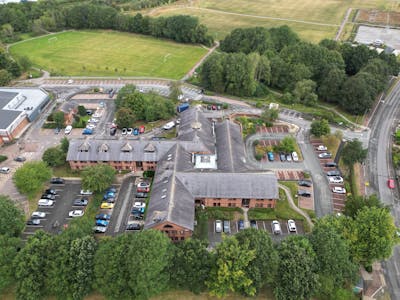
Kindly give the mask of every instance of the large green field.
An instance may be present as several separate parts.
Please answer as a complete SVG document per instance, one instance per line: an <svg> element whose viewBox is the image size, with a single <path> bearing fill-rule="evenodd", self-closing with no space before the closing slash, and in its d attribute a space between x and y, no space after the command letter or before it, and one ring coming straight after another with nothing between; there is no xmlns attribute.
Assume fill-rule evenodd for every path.
<svg viewBox="0 0 400 300"><path fill-rule="evenodd" d="M324 38L333 38L335 35L343 19L348 8L374 8L382 10L389 9L398 9L398 7L392 5L394 1L384 0L254 0L250 1L246 0L191 0L188 2L178 2L169 6L165 6L145 12L152 16L183 14L193 15L199 17L200 21L207 26L216 39L221 39L234 28L241 27L261 26L266 27L274 27L286 24L293 28L302 38L313 42L317 42Z"/></svg>
<svg viewBox="0 0 400 300"><path fill-rule="evenodd" d="M28 56L35 66L49 71L53 74L68 76L135 76L179 79L194 66L201 57L206 54L207 50L200 46L181 44L139 35L109 31L70 31L25 41L12 45L9 50L13 57Z"/></svg>

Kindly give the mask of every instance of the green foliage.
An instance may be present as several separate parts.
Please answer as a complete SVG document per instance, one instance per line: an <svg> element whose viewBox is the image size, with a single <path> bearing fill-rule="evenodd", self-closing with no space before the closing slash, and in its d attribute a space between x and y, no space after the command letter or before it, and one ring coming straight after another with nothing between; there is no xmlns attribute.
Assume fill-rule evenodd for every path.
<svg viewBox="0 0 400 300"><path fill-rule="evenodd" d="M63 153L66 154L68 153L69 145L69 140L65 137L63 137L60 142L60 148Z"/></svg>
<svg viewBox="0 0 400 300"><path fill-rule="evenodd" d="M66 154L59 148L61 147L51 147L47 149L46 149L44 153L43 152L42 160L47 163L47 165L51 167L55 167L63 165L66 161Z"/></svg>
<svg viewBox="0 0 400 300"><path fill-rule="evenodd" d="M14 267L13 262L21 246L21 240L18 238L5 235L0 235L0 293L4 292L4 289L8 287L15 282L15 271Z"/></svg>
<svg viewBox="0 0 400 300"><path fill-rule="evenodd" d="M22 56L18 58L18 62L21 67L22 70L26 72L27 71L32 67L32 62L30 60L27 56Z"/></svg>
<svg viewBox="0 0 400 300"><path fill-rule="evenodd" d="M169 276L168 272L173 252L172 245L168 237L163 232L152 230L147 230L134 235L126 234L120 235L112 239L104 239L100 242L98 250L95 256L95 288L109 299L147 299L156 294L167 289Z"/></svg>
<svg viewBox="0 0 400 300"><path fill-rule="evenodd" d="M266 108L261 115L261 119L265 122L270 123L272 123L278 119L279 115L279 110L277 109L272 109Z"/></svg>
<svg viewBox="0 0 400 300"><path fill-rule="evenodd" d="M296 151L296 139L292 136L285 136L279 143L276 147L276 149L278 152L291 153L295 151Z"/></svg>
<svg viewBox="0 0 400 300"><path fill-rule="evenodd" d="M169 98L173 100L178 100L178 97L182 94L181 87L181 82L177 81L171 81L170 86L170 91Z"/></svg>
<svg viewBox="0 0 400 300"><path fill-rule="evenodd" d="M255 257L248 265L245 271L247 275L251 280L257 294L265 284L271 284L274 282L278 266L279 258L275 248L274 247L270 235L266 231L250 228L240 231L236 236L240 246L248 244L248 248L255 251ZM246 293L250 290L247 288L241 291L242 293L250 295Z"/></svg>
<svg viewBox="0 0 400 300"><path fill-rule="evenodd" d="M8 159L8 157L4 155L0 155L0 162L2 162Z"/></svg>
<svg viewBox="0 0 400 300"><path fill-rule="evenodd" d="M87 115L86 110L86 108L84 106L80 105L78 107L78 114L81 116L85 116Z"/></svg>
<svg viewBox="0 0 400 300"><path fill-rule="evenodd" d="M311 123L311 128L310 132L317 137L321 137L321 136L330 134L330 129L328 121L325 119L321 119L323 120L316 120Z"/></svg>
<svg viewBox="0 0 400 300"><path fill-rule="evenodd" d="M358 139L354 139L353 141L347 142L342 151L342 159L345 164L350 167L353 166L354 163L359 162L363 162L367 156L367 149L363 149L362 144Z"/></svg>
<svg viewBox="0 0 400 300"><path fill-rule="evenodd" d="M132 127L132 126L136 119L133 113L129 108L123 108L125 107L121 108L116 112L116 123L119 128L127 128Z"/></svg>
<svg viewBox="0 0 400 300"><path fill-rule="evenodd" d="M392 157L393 165L396 167L394 168L399 168L400 166L400 148L396 147L393 147L392 150Z"/></svg>
<svg viewBox="0 0 400 300"><path fill-rule="evenodd" d="M101 192L111 185L114 180L115 176L115 169L109 165L103 164L96 164L96 165L85 167L82 171L82 187L86 190L90 190L94 192Z"/></svg>
<svg viewBox="0 0 400 300"><path fill-rule="evenodd" d="M242 212L240 208L238 207L206 207L206 211L209 218L212 219L229 220L233 220L235 216L235 212Z"/></svg>
<svg viewBox="0 0 400 300"><path fill-rule="evenodd" d="M30 162L26 162L24 165L17 169L13 177L13 181L19 192L26 195L31 198L36 195L39 191L43 189L44 183L48 181L51 177L51 171L45 162L39 161L34 161Z"/></svg>
<svg viewBox="0 0 400 300"><path fill-rule="evenodd" d="M62 111L58 111L54 113L53 112L53 117L55 124L56 122L56 127L61 128L63 128L65 123L64 114Z"/></svg>
<svg viewBox="0 0 400 300"><path fill-rule="evenodd" d="M12 79L12 75L6 70L4 69L0 69L0 86L6 86L10 83Z"/></svg>
<svg viewBox="0 0 400 300"><path fill-rule="evenodd" d="M223 297L229 292L237 292L242 291L248 295L254 296L256 292L256 288L252 284L252 280L246 272L249 263L255 259L257 251L249 249L249 243L244 243L241 246L235 236L225 237L222 243L218 244L216 248L216 262L212 267L210 275L206 283L210 291L210 294L219 297Z"/></svg>
<svg viewBox="0 0 400 300"><path fill-rule="evenodd" d="M277 300L286 300L309 299L317 290L319 286L316 259L316 255L308 239L301 236L289 236L278 245L277 250L280 260L277 275L274 284L275 285L274 294Z"/></svg>
<svg viewBox="0 0 400 300"><path fill-rule="evenodd" d="M155 171L153 170L147 170L143 172L143 177L146 178L153 178L155 173Z"/></svg>
<svg viewBox="0 0 400 300"><path fill-rule="evenodd" d="M347 197L344 210L343 213L347 216L354 218L357 214L362 208L367 207L371 208L372 207L381 208L383 207L382 203L378 197L376 196L378 195L372 194L374 195L366 196L358 196L352 195L348 197Z"/></svg>
<svg viewBox="0 0 400 300"><path fill-rule="evenodd" d="M7 235L15 237L19 236L25 226L25 219L23 211L17 208L13 202L9 197L4 195L0 195L0 235Z"/></svg>
<svg viewBox="0 0 400 300"><path fill-rule="evenodd" d="M213 263L213 254L207 250L207 242L194 239L188 239L183 242L177 244L175 252L172 261L171 272L171 281L176 288L187 289L197 294L205 290L205 281L208 277Z"/></svg>

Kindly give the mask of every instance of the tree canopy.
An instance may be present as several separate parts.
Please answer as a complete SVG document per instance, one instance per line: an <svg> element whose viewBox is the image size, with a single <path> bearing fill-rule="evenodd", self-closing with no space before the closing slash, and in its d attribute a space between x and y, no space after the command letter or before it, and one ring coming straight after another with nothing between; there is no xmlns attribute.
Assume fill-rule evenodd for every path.
<svg viewBox="0 0 400 300"><path fill-rule="evenodd" d="M103 164L96 164L96 165L85 167L82 171L82 186L85 190L89 190L95 192L101 192L108 188L113 182L115 177L115 169L109 165Z"/></svg>
<svg viewBox="0 0 400 300"><path fill-rule="evenodd" d="M20 235L25 226L25 217L23 211L15 206L14 202L8 197L10 196L0 195L0 235L7 235L16 237Z"/></svg>
<svg viewBox="0 0 400 300"><path fill-rule="evenodd" d="M65 163L66 155L60 148L61 147L51 147L46 149L44 153L43 152L42 160L47 163L47 165L51 167L55 167L63 165Z"/></svg>
<svg viewBox="0 0 400 300"><path fill-rule="evenodd" d="M377 195L373 194L374 195L366 196L362 196L352 195L346 198L345 207L343 213L347 216L354 218L360 210L364 207L375 207L379 208L383 207L383 205L379 198L378 199Z"/></svg>
<svg viewBox="0 0 400 300"><path fill-rule="evenodd" d="M342 153L342 158L344 163L348 166L353 166L354 163L360 162L360 163L364 161L364 160L367 156L367 149L363 149L362 144L358 139L354 139L354 140L347 142L343 148Z"/></svg>
<svg viewBox="0 0 400 300"><path fill-rule="evenodd" d="M311 128L310 132L317 137L320 137L324 135L328 135L330 133L330 129L328 121L325 119L321 119L323 120L314 120L311 124Z"/></svg>

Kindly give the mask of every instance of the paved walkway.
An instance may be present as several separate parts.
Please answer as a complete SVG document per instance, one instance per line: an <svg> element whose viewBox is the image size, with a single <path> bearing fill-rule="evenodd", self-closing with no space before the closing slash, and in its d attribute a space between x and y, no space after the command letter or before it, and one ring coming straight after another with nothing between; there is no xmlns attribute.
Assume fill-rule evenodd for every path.
<svg viewBox="0 0 400 300"><path fill-rule="evenodd" d="M313 226L313 224L309 216L302 210L296 206L293 200L290 189L287 187L283 185L279 184L278 186L283 189L287 197L289 205L291 206L291 208L303 216L310 227L311 229Z"/></svg>
<svg viewBox="0 0 400 300"><path fill-rule="evenodd" d="M341 23L338 31L336 35L334 40L337 41L339 40L344 28L345 28L345 26L348 21L348 19L351 13L352 9L353 8L348 8L346 12L345 16Z"/></svg>
<svg viewBox="0 0 400 300"><path fill-rule="evenodd" d="M250 227L250 223L248 217L248 212L249 208L247 208L243 207L242 210L243 210L244 222L244 228L248 228Z"/></svg>

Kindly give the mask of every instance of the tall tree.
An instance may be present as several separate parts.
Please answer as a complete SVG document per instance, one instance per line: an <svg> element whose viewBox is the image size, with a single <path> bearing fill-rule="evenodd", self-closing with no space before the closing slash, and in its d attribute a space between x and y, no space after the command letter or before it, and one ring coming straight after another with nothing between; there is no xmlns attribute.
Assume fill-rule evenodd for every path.
<svg viewBox="0 0 400 300"><path fill-rule="evenodd" d="M322 80L320 85L318 89L318 95L323 99L329 102L333 102L338 103L340 99L341 95L341 90L346 77L344 70L337 68L332 68Z"/></svg>
<svg viewBox="0 0 400 300"><path fill-rule="evenodd" d="M68 152L69 146L69 142L68 138L64 137L63 137L60 142L60 147L63 153L67 154Z"/></svg>
<svg viewBox="0 0 400 300"><path fill-rule="evenodd" d="M308 299L316 292L319 287L316 260L316 255L308 239L300 236L291 236L281 242L277 249L280 260L276 277L275 282L274 294L277 300L291 300Z"/></svg>
<svg viewBox="0 0 400 300"><path fill-rule="evenodd" d="M347 142L342 151L342 158L344 163L348 166L353 166L354 163L360 162L360 163L364 161L367 155L367 149L363 149L362 144L358 139L354 139L353 141Z"/></svg>
<svg viewBox="0 0 400 300"><path fill-rule="evenodd" d="M16 237L20 235L25 226L25 218L24 214L22 210L17 208L9 196L4 195L0 195L0 235L5 235L12 236Z"/></svg>
<svg viewBox="0 0 400 300"><path fill-rule="evenodd" d="M366 196L360 196L352 195L348 197L347 198L345 203L344 214L347 216L354 218L360 210L364 207L375 207L379 208L383 207L382 203L378 197L376 196L378 195L372 194L374 195Z"/></svg>
<svg viewBox="0 0 400 300"><path fill-rule="evenodd" d="M109 165L103 164L96 164L96 165L85 167L82 171L82 187L86 190L90 190L94 192L101 192L111 185L114 180L115 176L115 169Z"/></svg>
<svg viewBox="0 0 400 300"><path fill-rule="evenodd" d="M116 112L116 123L119 128L124 128L124 127L128 128L133 126L133 124L136 120L136 118L132 111L128 108L122 107Z"/></svg>
<svg viewBox="0 0 400 300"><path fill-rule="evenodd" d="M53 119L56 124L57 127L59 128L63 128L65 124L65 120L64 113L62 111L58 111L54 113L53 114Z"/></svg>
<svg viewBox="0 0 400 300"><path fill-rule="evenodd" d="M210 294L219 297L223 297L229 292L237 292L242 291L248 295L254 296L256 292L256 288L252 284L252 280L246 272L246 270L250 262L255 259L255 250L250 250L248 242L240 245L236 237L232 236L224 239L216 248L216 262L212 268L210 275L206 283L210 291Z"/></svg>
<svg viewBox="0 0 400 300"><path fill-rule="evenodd" d="M10 286L11 284L15 283L15 271L14 267L13 262L19 250L22 246L21 240L18 238L9 236L2 234L0 237L0 294L6 288Z"/></svg>
<svg viewBox="0 0 400 300"><path fill-rule="evenodd" d="M330 133L330 129L328 121L325 119L321 119L323 120L316 120L311 123L311 128L310 132L317 137L318 137L329 134Z"/></svg>
<svg viewBox="0 0 400 300"><path fill-rule="evenodd" d="M66 156L64 152L58 147L51 147L47 149L46 149L44 153L43 152L42 160L47 163L50 167L55 167L63 165L65 162Z"/></svg>

